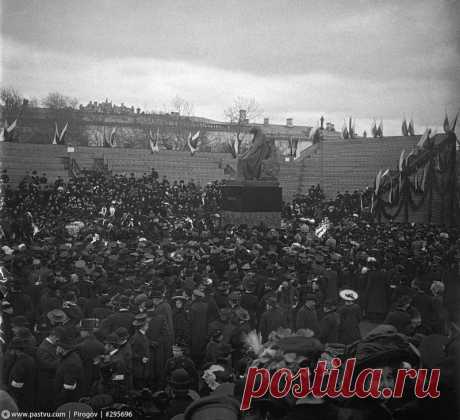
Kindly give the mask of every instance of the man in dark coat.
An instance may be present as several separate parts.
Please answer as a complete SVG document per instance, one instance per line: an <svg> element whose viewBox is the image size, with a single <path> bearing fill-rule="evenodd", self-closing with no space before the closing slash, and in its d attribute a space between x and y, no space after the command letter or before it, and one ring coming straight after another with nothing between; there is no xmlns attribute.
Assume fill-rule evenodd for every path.
<svg viewBox="0 0 460 420"><path fill-rule="evenodd" d="M411 320L412 318L408 311L411 304L411 298L406 295L402 295L398 300L394 309L389 312L384 321L385 324L393 325L397 329L399 333L405 334L409 334L411 326Z"/></svg>
<svg viewBox="0 0 460 420"><path fill-rule="evenodd" d="M120 359L122 358L127 368L127 373L125 379L127 389L132 389L133 384L132 367L133 369L132 362L133 357L132 350L129 340L129 334L127 329L123 327L119 327L115 332L119 338L118 350L118 354L117 354Z"/></svg>
<svg viewBox="0 0 460 420"><path fill-rule="evenodd" d="M416 279L412 282L412 286L415 290L415 293L412 298L412 305L417 309L421 316L421 322L423 327L430 329L431 325L431 321L433 318L434 306L434 301L433 296L428 295L423 289L421 281Z"/></svg>
<svg viewBox="0 0 460 420"><path fill-rule="evenodd" d="M312 331L317 338L320 333L320 327L318 321L317 313L315 308L316 306L316 296L312 294L308 294L306 297L305 304L301 307L297 313L296 322L296 329L308 329Z"/></svg>
<svg viewBox="0 0 460 420"><path fill-rule="evenodd" d="M54 380L59 362L59 358L57 352L57 340L58 338L54 329L52 329L46 338L42 341L37 349L36 355L37 369L37 407L44 411L49 411L53 409L54 399Z"/></svg>
<svg viewBox="0 0 460 420"><path fill-rule="evenodd" d="M190 339L190 329L189 314L185 306L186 298L182 295L173 296L173 313L172 315L176 342L189 343Z"/></svg>
<svg viewBox="0 0 460 420"><path fill-rule="evenodd" d="M199 398L199 395L191 390L192 380L186 370L182 368L178 368L173 371L168 381L171 391L171 399L166 410L166 415L168 419L171 419L177 415L183 413L185 410L194 400Z"/></svg>
<svg viewBox="0 0 460 420"><path fill-rule="evenodd" d="M94 334L97 324L97 319L83 319L81 323L80 334L82 338L81 342L77 345L77 349L84 367L84 373L83 394L87 395L91 392L92 386L99 378L99 367L95 362L100 356L104 354L105 349L103 344Z"/></svg>
<svg viewBox="0 0 460 420"><path fill-rule="evenodd" d="M367 318L372 320L381 322L384 318L388 311L390 290L387 283L387 273L380 269L376 268L375 258L369 257L368 262L371 267L370 271L367 274L367 280L364 299L364 308Z"/></svg>
<svg viewBox="0 0 460 420"><path fill-rule="evenodd" d="M246 282L244 291L241 297L241 307L247 310L250 316L250 321L252 328L256 327L257 323L257 311L259 303L259 299L257 297L255 293L256 285L256 281L253 279L251 279Z"/></svg>
<svg viewBox="0 0 460 420"><path fill-rule="evenodd" d="M125 396L129 389L128 384L128 377L131 373L125 359L125 355L119 352L119 347L121 343L120 338L116 333L110 333L105 340L106 353L101 364L101 373L104 379L104 392L109 394L118 402Z"/></svg>
<svg viewBox="0 0 460 420"><path fill-rule="evenodd" d="M193 291L192 298L192 303L190 309L190 331L191 357L198 366L205 355L205 350L208 337L208 305L203 298L205 298L204 293L197 289Z"/></svg>
<svg viewBox="0 0 460 420"><path fill-rule="evenodd" d="M173 345L173 355L166 363L164 372L163 385L164 386L170 381L173 370L174 371L177 369L182 369L186 370L188 374L191 379L191 387L197 390L198 386L198 373L194 363L190 358L184 355L184 348L179 344Z"/></svg>
<svg viewBox="0 0 460 420"><path fill-rule="evenodd" d="M118 327L125 327L130 333L132 330L132 324L134 320L134 315L129 310L129 297L123 295L118 298L119 307L118 311L110 315L102 321L100 329L102 335L106 336L107 335L114 332Z"/></svg>
<svg viewBox="0 0 460 420"><path fill-rule="evenodd" d="M156 388L159 384L163 374L166 362L170 356L171 349L167 347L169 345L170 341L168 334L169 332L167 321L163 314L157 312L153 306L147 310L147 319L148 325L146 335L149 341L150 351L150 356L151 360L149 364L150 369L149 376L151 383L151 387Z"/></svg>
<svg viewBox="0 0 460 420"><path fill-rule="evenodd" d="M343 344L350 344L361 338L360 328L359 326L361 319L361 309L359 305L355 303L358 298L358 293L350 289L344 289L339 294L344 302L343 306L339 308L338 313L340 317L339 338L339 342Z"/></svg>
<svg viewBox="0 0 460 420"><path fill-rule="evenodd" d="M54 394L56 407L69 402L77 402L83 395L83 386L84 382L83 369L83 364L76 348L74 340L65 328L59 327L56 330L58 338L57 345L57 351L61 358L56 371L55 380L55 392Z"/></svg>
<svg viewBox="0 0 460 420"><path fill-rule="evenodd" d="M335 302L330 300L326 300L324 304L324 315L321 319L319 323L319 329L320 331L318 339L323 343L338 343L338 334L340 322L340 317L337 312Z"/></svg>
<svg viewBox="0 0 460 420"><path fill-rule="evenodd" d="M142 389L148 385L149 375L150 350L149 341L145 334L148 327L146 314L140 314L135 317L133 324L136 331L129 341L132 351L132 361L133 385L135 389Z"/></svg>
<svg viewBox="0 0 460 420"><path fill-rule="evenodd" d="M35 392L36 366L34 358L26 352L27 342L21 338L15 337L11 341L9 350L5 357L3 374L8 393L14 398L18 407L21 411L32 411L35 407Z"/></svg>
<svg viewBox="0 0 460 420"><path fill-rule="evenodd" d="M279 309L277 301L275 297L268 297L266 300L266 310L262 313L259 324L259 330L264 341L268 339L269 334L279 328L284 326L285 317L281 310Z"/></svg>

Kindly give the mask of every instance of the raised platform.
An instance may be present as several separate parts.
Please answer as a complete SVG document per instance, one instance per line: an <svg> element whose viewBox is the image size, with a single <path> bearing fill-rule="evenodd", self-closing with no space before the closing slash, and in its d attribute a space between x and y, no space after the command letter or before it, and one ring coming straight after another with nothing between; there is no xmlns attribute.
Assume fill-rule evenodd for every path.
<svg viewBox="0 0 460 420"><path fill-rule="evenodd" d="M268 226L275 227L279 227L281 222L282 200L282 190L277 182L269 181L240 181L226 181L222 188L222 206L223 222L229 224L244 224L252 226L262 223Z"/></svg>

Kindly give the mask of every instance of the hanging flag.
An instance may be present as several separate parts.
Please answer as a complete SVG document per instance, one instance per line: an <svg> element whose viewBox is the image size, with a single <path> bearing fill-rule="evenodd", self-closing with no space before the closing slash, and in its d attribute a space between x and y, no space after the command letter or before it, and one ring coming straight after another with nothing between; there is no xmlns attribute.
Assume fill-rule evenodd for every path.
<svg viewBox="0 0 460 420"><path fill-rule="evenodd" d="M57 145L58 144L59 136L58 127L56 121L55 123L55 131L54 136L52 142L53 145Z"/></svg>
<svg viewBox="0 0 460 420"><path fill-rule="evenodd" d="M187 143L191 153L191 156L193 156L196 152L198 149L198 145L200 133L200 131L199 131L193 135L190 133L187 139Z"/></svg>
<svg viewBox="0 0 460 420"><path fill-rule="evenodd" d="M115 134L117 130L117 127L114 127L111 132L110 135L109 140L109 144L111 148L116 147Z"/></svg>
<svg viewBox="0 0 460 420"><path fill-rule="evenodd" d="M457 121L459 113L457 113L455 118L452 124L452 126L450 130L452 131L450 132L455 132L456 126Z"/></svg>
<svg viewBox="0 0 460 420"><path fill-rule="evenodd" d="M380 187L380 184L382 176L382 170L379 170L376 176L375 183L375 195L378 195Z"/></svg>
<svg viewBox="0 0 460 420"><path fill-rule="evenodd" d="M400 155L399 162L398 166L399 172L402 172L404 168L404 166L405 158L404 160L405 150L403 149Z"/></svg>
<svg viewBox="0 0 460 420"><path fill-rule="evenodd" d="M159 151L158 143L159 135L159 129L157 129L157 134L155 138L150 128L148 133L149 137L149 142L150 148L152 153L158 153Z"/></svg>
<svg viewBox="0 0 460 420"><path fill-rule="evenodd" d="M413 148L405 158L405 163L404 161L405 166L408 166L409 162L409 158L412 156L416 155L417 149L415 148Z"/></svg>
<svg viewBox="0 0 460 420"><path fill-rule="evenodd" d="M292 138L291 136L288 140L289 154L290 158L293 158L293 149Z"/></svg>
<svg viewBox="0 0 460 420"><path fill-rule="evenodd" d="M436 170L441 171L441 160L440 153L438 152L435 157L435 168Z"/></svg>
<svg viewBox="0 0 460 420"><path fill-rule="evenodd" d="M426 183L428 176L429 167L430 163L428 161L424 167L423 174L420 187L421 187L421 191L423 192L425 191Z"/></svg>
<svg viewBox="0 0 460 420"><path fill-rule="evenodd" d="M416 147L421 149L423 148L427 145L430 138L431 130L430 128L427 128L417 144Z"/></svg>
<svg viewBox="0 0 460 420"><path fill-rule="evenodd" d="M319 130L320 127L319 126L315 126L310 132L309 135L309 139L313 140L314 141L318 139L317 137Z"/></svg>
<svg viewBox="0 0 460 420"><path fill-rule="evenodd" d="M344 124L342 130L342 135L343 139L348 139L349 137L349 132L347 128L346 122L344 120Z"/></svg>
<svg viewBox="0 0 460 420"><path fill-rule="evenodd" d="M407 125L406 120L404 117L402 124L401 131L402 129L402 134L403 136L407 136L409 135L409 131Z"/></svg>
<svg viewBox="0 0 460 420"><path fill-rule="evenodd" d="M409 137L410 136L414 136L415 134L414 123L412 117L409 123L408 130Z"/></svg>
<svg viewBox="0 0 460 420"><path fill-rule="evenodd" d="M450 129L450 126L447 113L446 111L445 118L443 124L444 131L446 134L449 133Z"/></svg>
<svg viewBox="0 0 460 420"><path fill-rule="evenodd" d="M379 125L377 130L378 136L379 137L383 137L383 121L382 119Z"/></svg>
<svg viewBox="0 0 460 420"><path fill-rule="evenodd" d="M298 139L294 139L293 142L293 156L295 160L297 157L298 144L299 140Z"/></svg>
<svg viewBox="0 0 460 420"><path fill-rule="evenodd" d="M234 157L236 158L238 156L239 152L239 143L238 136L235 136L235 139L233 143Z"/></svg>
<svg viewBox="0 0 460 420"><path fill-rule="evenodd" d="M64 138L68 128L68 123L66 123L66 124L59 136L59 144L64 144Z"/></svg>
<svg viewBox="0 0 460 420"><path fill-rule="evenodd" d="M378 136L378 131L375 119L374 118L373 123L371 129L372 136L375 138Z"/></svg>

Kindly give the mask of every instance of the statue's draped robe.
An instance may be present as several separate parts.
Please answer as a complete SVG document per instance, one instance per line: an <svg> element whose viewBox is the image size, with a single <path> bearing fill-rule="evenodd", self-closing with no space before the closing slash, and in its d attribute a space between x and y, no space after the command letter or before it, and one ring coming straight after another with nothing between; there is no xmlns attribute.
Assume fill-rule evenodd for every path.
<svg viewBox="0 0 460 420"><path fill-rule="evenodd" d="M250 180L259 179L261 175L262 161L270 157L271 149L270 145L265 135L261 131L257 131L254 138L251 146L244 154L239 157L237 165L237 179Z"/></svg>

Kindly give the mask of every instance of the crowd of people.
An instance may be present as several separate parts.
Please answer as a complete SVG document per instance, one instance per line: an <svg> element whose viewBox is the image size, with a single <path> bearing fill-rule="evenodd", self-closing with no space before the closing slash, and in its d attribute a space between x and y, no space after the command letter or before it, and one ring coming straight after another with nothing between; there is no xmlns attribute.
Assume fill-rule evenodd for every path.
<svg viewBox="0 0 460 420"><path fill-rule="evenodd" d="M66 403L81 401L96 410L122 408L131 410L137 418L184 419L238 418L267 419L353 419L430 418L427 413L452 413L458 401L456 367L459 354L460 229L416 224L375 224L369 213L370 192L347 192L327 201L318 185L284 206L282 225L278 228L223 225L220 215L220 183L211 183L203 187L191 182L170 182L153 171L141 177L86 173L65 183L61 178L50 184L45 174L29 173L17 188L10 187L7 171L2 174L0 285L2 324L2 404L23 411L51 411ZM316 344L312 360L332 354L362 356L362 352L372 353L373 366L389 366L394 369L406 361L404 352L386 352L389 340L398 338L418 350L412 364L431 368L442 365L441 399L428 401L407 396L399 400L346 401L339 399L306 400L261 398L244 415L238 409L244 386L245 373L256 356L247 339L253 329L259 334L263 343L274 339L274 335L302 336ZM430 344L443 349L438 356L425 348Z"/></svg>

